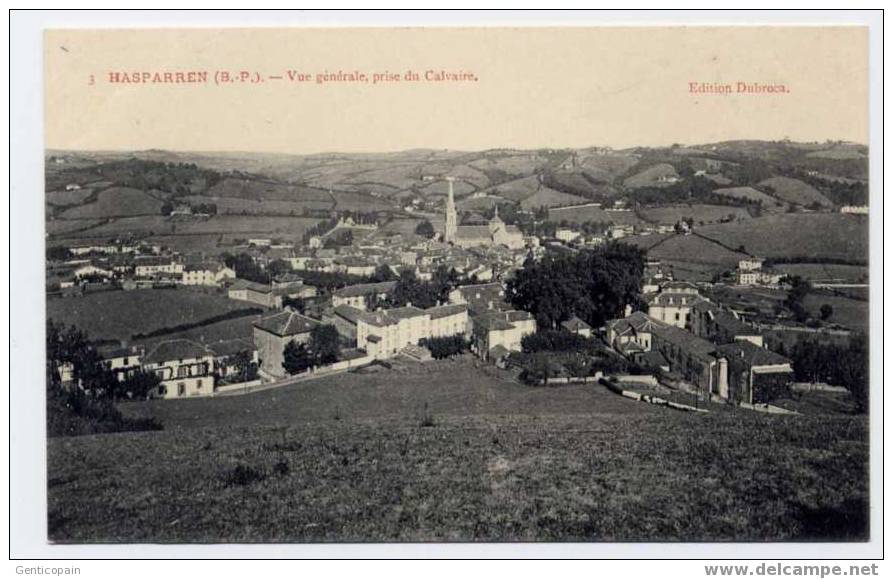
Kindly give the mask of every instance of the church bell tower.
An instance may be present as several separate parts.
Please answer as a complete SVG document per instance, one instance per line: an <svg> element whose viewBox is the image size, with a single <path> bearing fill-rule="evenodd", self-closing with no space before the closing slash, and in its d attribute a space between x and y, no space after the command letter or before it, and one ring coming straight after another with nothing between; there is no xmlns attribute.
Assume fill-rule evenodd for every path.
<svg viewBox="0 0 893 579"><path fill-rule="evenodd" d="M447 177L448 187L448 194L445 211L445 222L443 236L444 242L451 243L455 241L457 228L457 217L454 199L453 185L454 177Z"/></svg>

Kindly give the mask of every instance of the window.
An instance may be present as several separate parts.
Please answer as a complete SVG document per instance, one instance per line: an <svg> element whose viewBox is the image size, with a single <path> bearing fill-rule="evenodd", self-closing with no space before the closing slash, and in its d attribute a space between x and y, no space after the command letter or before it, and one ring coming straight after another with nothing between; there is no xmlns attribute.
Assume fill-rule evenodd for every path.
<svg viewBox="0 0 893 579"><path fill-rule="evenodd" d="M185 383L181 382L179 383L178 384L178 396L184 396L186 391L186 387Z"/></svg>
<svg viewBox="0 0 893 579"><path fill-rule="evenodd" d="M199 391L202 387L202 381L200 378L197 382L197 389L199 389Z"/></svg>
<svg viewBox="0 0 893 579"><path fill-rule="evenodd" d="M179 366L177 369L177 376L178 378L182 378L187 377L188 368L185 366Z"/></svg>
<svg viewBox="0 0 893 579"><path fill-rule="evenodd" d="M123 365L125 366L129 365L129 359L128 357L124 357L123 360Z"/></svg>

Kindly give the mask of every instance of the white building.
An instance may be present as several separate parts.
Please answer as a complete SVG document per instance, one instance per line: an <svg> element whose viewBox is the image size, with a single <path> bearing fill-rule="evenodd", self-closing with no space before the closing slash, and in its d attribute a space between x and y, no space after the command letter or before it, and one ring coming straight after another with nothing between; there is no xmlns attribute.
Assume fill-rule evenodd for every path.
<svg viewBox="0 0 893 579"><path fill-rule="evenodd" d="M580 232L567 228L556 229L555 235L556 239L563 241L568 243L580 237Z"/></svg>
<svg viewBox="0 0 893 579"><path fill-rule="evenodd" d="M208 395L214 392L214 354L202 345L188 340L177 339L159 343L142 358L143 369L155 373L162 380L154 395L163 398L177 398Z"/></svg>
<svg viewBox="0 0 893 579"><path fill-rule="evenodd" d="M489 360L498 361L511 352L521 351L521 342L524 337L536 332L536 321L530 313L516 310L508 311L491 311L475 317L472 321L473 327L473 339L474 349L481 358Z"/></svg>
<svg viewBox="0 0 893 579"><path fill-rule="evenodd" d="M226 280L231 280L236 278L234 270L221 264L212 263L204 264L188 265L184 267L181 280L184 285L219 286Z"/></svg>
<svg viewBox="0 0 893 579"><path fill-rule="evenodd" d="M184 270L184 265L170 257L147 257L139 258L135 263L134 273L138 277L150 277L162 274L181 276Z"/></svg>

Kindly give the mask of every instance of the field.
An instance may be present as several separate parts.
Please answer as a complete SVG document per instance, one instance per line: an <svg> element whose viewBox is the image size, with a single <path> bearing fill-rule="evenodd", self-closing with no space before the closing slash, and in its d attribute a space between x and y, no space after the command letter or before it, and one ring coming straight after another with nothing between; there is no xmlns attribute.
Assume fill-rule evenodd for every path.
<svg viewBox="0 0 893 579"><path fill-rule="evenodd" d="M828 258L866 260L868 255L868 232L867 219L849 215L824 213L791 213L787 214L765 216L742 222L709 225L695 228L699 234L718 240L733 248L743 245L748 252L761 257L781 257L808 256L812 258Z"/></svg>
<svg viewBox="0 0 893 579"><path fill-rule="evenodd" d="M586 198L561 192L545 187L541 187L537 192L521 201L521 208L528 210L534 210L540 207L552 207L585 204L589 201Z"/></svg>
<svg viewBox="0 0 893 579"><path fill-rule="evenodd" d="M233 197L242 199L255 200L261 199L298 202L331 203L332 199L326 190L296 185L247 179L231 178L225 178L206 191L205 195L212 197Z"/></svg>
<svg viewBox="0 0 893 579"><path fill-rule="evenodd" d="M682 261L694 264L699 264L734 268L743 255L727 249L722 246L695 235L672 235L662 243L651 248L648 253L649 257L662 260L673 260Z"/></svg>
<svg viewBox="0 0 893 579"><path fill-rule="evenodd" d="M800 180L781 176L770 178L760 182L759 186L770 193L775 197L789 203L806 206L816 203L823 206L829 206L833 205L829 200L816 189L810 185Z"/></svg>
<svg viewBox="0 0 893 579"><path fill-rule="evenodd" d="M867 332L869 324L869 302L865 300L858 300L845 297L814 292L807 295L804 301L804 305L814 317L818 317L822 304L828 304L833 307L833 312L828 321L854 330Z"/></svg>
<svg viewBox="0 0 893 579"><path fill-rule="evenodd" d="M694 204L692 205L672 205L657 207L649 207L641 210L640 215L644 220L660 224L674 224L683 219L690 217L698 224L702 223L706 224L718 222L723 219L746 220L752 218L745 208L728 206Z"/></svg>
<svg viewBox="0 0 893 579"><path fill-rule="evenodd" d="M209 294L194 290L180 289L148 289L142 290L89 293L78 297L47 299L47 317L58 323L72 324L84 331L94 340L130 340L133 335L203 320L232 311L248 308L254 305L229 299L222 295Z"/></svg>
<svg viewBox="0 0 893 579"><path fill-rule="evenodd" d="M588 205L564 208L553 208L549 210L548 218L550 221L559 222L567 221L571 223L582 223L589 222L612 223L611 215L602 208L593 204Z"/></svg>
<svg viewBox="0 0 893 579"><path fill-rule="evenodd" d="M869 271L867 266L821 263L781 263L773 265L773 269L788 275L797 275L812 281L834 281L852 283L867 283Z"/></svg>
<svg viewBox="0 0 893 579"><path fill-rule="evenodd" d="M163 202L151 194L135 189L123 187L113 187L99 192L95 201L68 209L61 213L61 217L72 219L81 219L119 217L126 217L144 215L155 215L159 214Z"/></svg>
<svg viewBox="0 0 893 579"><path fill-rule="evenodd" d="M627 400L597 385L538 388L519 385L501 371L474 368L469 361L453 361L378 373L342 375L243 396L126 404L127 413L159 416L166 425L162 432L51 439L48 446L49 537L56 542L158 542L583 540L831 540L866 538L868 428L864 417L840 415L782 417L743 411L689 414Z"/></svg>
<svg viewBox="0 0 893 579"><path fill-rule="evenodd" d="M131 235L140 237L175 236L183 237L209 235L272 237L300 240L304 232L320 221L316 218L273 216L218 215L210 218L171 218L159 216L128 217L109 220L108 222L79 232L69 233L61 233L56 237L85 238L107 238L113 236L127 236ZM89 225L95 225L95 221L86 220ZM64 223L58 220L50 223Z"/></svg>
<svg viewBox="0 0 893 579"><path fill-rule="evenodd" d="M302 215L305 210L331 210L334 206L334 202L331 198L327 200L311 200L289 201L262 199L244 199L233 197L188 196L183 199L192 203L215 203L219 215L233 214L238 215L282 215L287 216Z"/></svg>
<svg viewBox="0 0 893 579"><path fill-rule="evenodd" d="M662 163L651 166L624 180L624 184L627 188L652 187L657 187L670 184L668 183L659 181L659 177L666 177L677 176L677 172L672 165L666 163Z"/></svg>
<svg viewBox="0 0 893 579"><path fill-rule="evenodd" d="M716 194L739 199L746 199L754 201L760 201L764 208L771 208L777 204L778 200L758 190L751 187L731 187L727 188L720 188L713 191Z"/></svg>

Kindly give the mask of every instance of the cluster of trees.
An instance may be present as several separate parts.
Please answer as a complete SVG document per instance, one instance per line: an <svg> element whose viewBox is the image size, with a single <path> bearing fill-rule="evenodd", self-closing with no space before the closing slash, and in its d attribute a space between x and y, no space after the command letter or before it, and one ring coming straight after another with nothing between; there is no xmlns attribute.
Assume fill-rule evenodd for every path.
<svg viewBox="0 0 893 579"><path fill-rule="evenodd" d="M461 333L453 336L428 338L423 339L420 343L420 345L429 349L433 358L438 359L442 359L455 356L462 353L470 348L470 343Z"/></svg>
<svg viewBox="0 0 893 579"><path fill-rule="evenodd" d="M847 345L823 343L818 340L800 340L785 355L792 358L796 380L807 382L824 382L845 387L850 391L860 411L864 412L868 409L869 387L868 381L869 375L868 340L864 334L859 334L852 337Z"/></svg>
<svg viewBox="0 0 893 579"><path fill-rule="evenodd" d="M251 255L244 253L233 255L229 253L225 253L221 256L226 266L234 270L237 277L258 283L266 284L270 283L270 273L258 264Z"/></svg>
<svg viewBox="0 0 893 579"><path fill-rule="evenodd" d="M235 368L236 372L226 377L226 380L233 383L248 382L256 379L258 375L258 364L254 362L252 353L248 350L242 350L227 357L225 361L225 366Z"/></svg>
<svg viewBox="0 0 893 579"><path fill-rule="evenodd" d="M372 304L373 306L388 307L400 307L410 303L414 306L421 308L430 308L447 301L450 290L460 282L460 276L455 269L441 265L433 272L431 281L425 281L418 279L414 271L409 269L403 270L400 274L393 292L379 304Z"/></svg>
<svg viewBox="0 0 893 579"><path fill-rule="evenodd" d="M793 313L795 319L800 322L805 322L809 317L809 312L803 304L805 298L812 289L812 284L806 279L796 275L794 276L787 276L783 281L790 285L783 305ZM832 312L828 312L829 317Z"/></svg>
<svg viewBox="0 0 893 579"><path fill-rule="evenodd" d="M434 237L436 233L434 228L430 221L426 219L418 223L415 229L416 234L430 239Z"/></svg>
<svg viewBox="0 0 893 579"><path fill-rule="evenodd" d="M705 177L697 176L682 180L664 187L645 187L637 188L629 192L629 199L641 205L698 202L708 204L747 207L761 207L761 202L757 200L720 195L714 192L718 185Z"/></svg>
<svg viewBox="0 0 893 579"><path fill-rule="evenodd" d="M590 250L584 250L572 253L548 254L540 261L528 260L508 283L507 298L516 308L530 312L534 315L540 328L557 328L560 323L575 314L594 327L600 327L609 319L620 317L627 305L639 307L641 299L640 295L645 264L645 250L630 245L612 242Z"/></svg>
<svg viewBox="0 0 893 579"><path fill-rule="evenodd" d="M115 406L115 401L126 398L146 398L160 382L154 373L139 371L123 382L119 382L114 374L106 366L83 332L72 326L66 327L54 323L50 318L46 325L46 352L47 427L49 436L65 436L94 433L161 429L161 425L153 419L133 419L124 417ZM63 367L71 369L72 384L66 387L61 382L61 371Z"/></svg>
<svg viewBox="0 0 893 579"><path fill-rule="evenodd" d="M530 334L521 339L522 352L531 353L545 351L568 351L593 354L604 350L595 339L589 338L561 329L543 329L533 334Z"/></svg>
<svg viewBox="0 0 893 579"><path fill-rule="evenodd" d="M283 361L282 365L286 372L293 375L315 367L331 364L339 360L340 352L340 340L336 327L330 324L321 324L314 327L310 334L309 340L305 343L289 342L283 350Z"/></svg>
<svg viewBox="0 0 893 579"><path fill-rule="evenodd" d="M67 248L63 246L54 246L46 248L46 261L66 261L72 258L73 256L72 252Z"/></svg>
<svg viewBox="0 0 893 579"><path fill-rule="evenodd" d="M193 163L168 163L131 158L127 160L105 163L96 167L96 173L105 179L122 186L144 190L155 189L175 195L185 195L201 193L221 181L221 175L215 171L199 167Z"/></svg>
<svg viewBox="0 0 893 579"><path fill-rule="evenodd" d="M324 235L336 227L339 221L339 216L334 216L319 222L304 233L302 237L304 244L308 243L311 238Z"/></svg>
<svg viewBox="0 0 893 579"><path fill-rule="evenodd" d="M307 285L310 285L329 292L342 287L363 283L370 281L368 278L341 272L326 272L305 270L300 272L301 277Z"/></svg>
<svg viewBox="0 0 893 579"><path fill-rule="evenodd" d="M340 247L353 245L353 231L350 229L344 229L336 234L328 236L322 246L326 249L334 249Z"/></svg>

